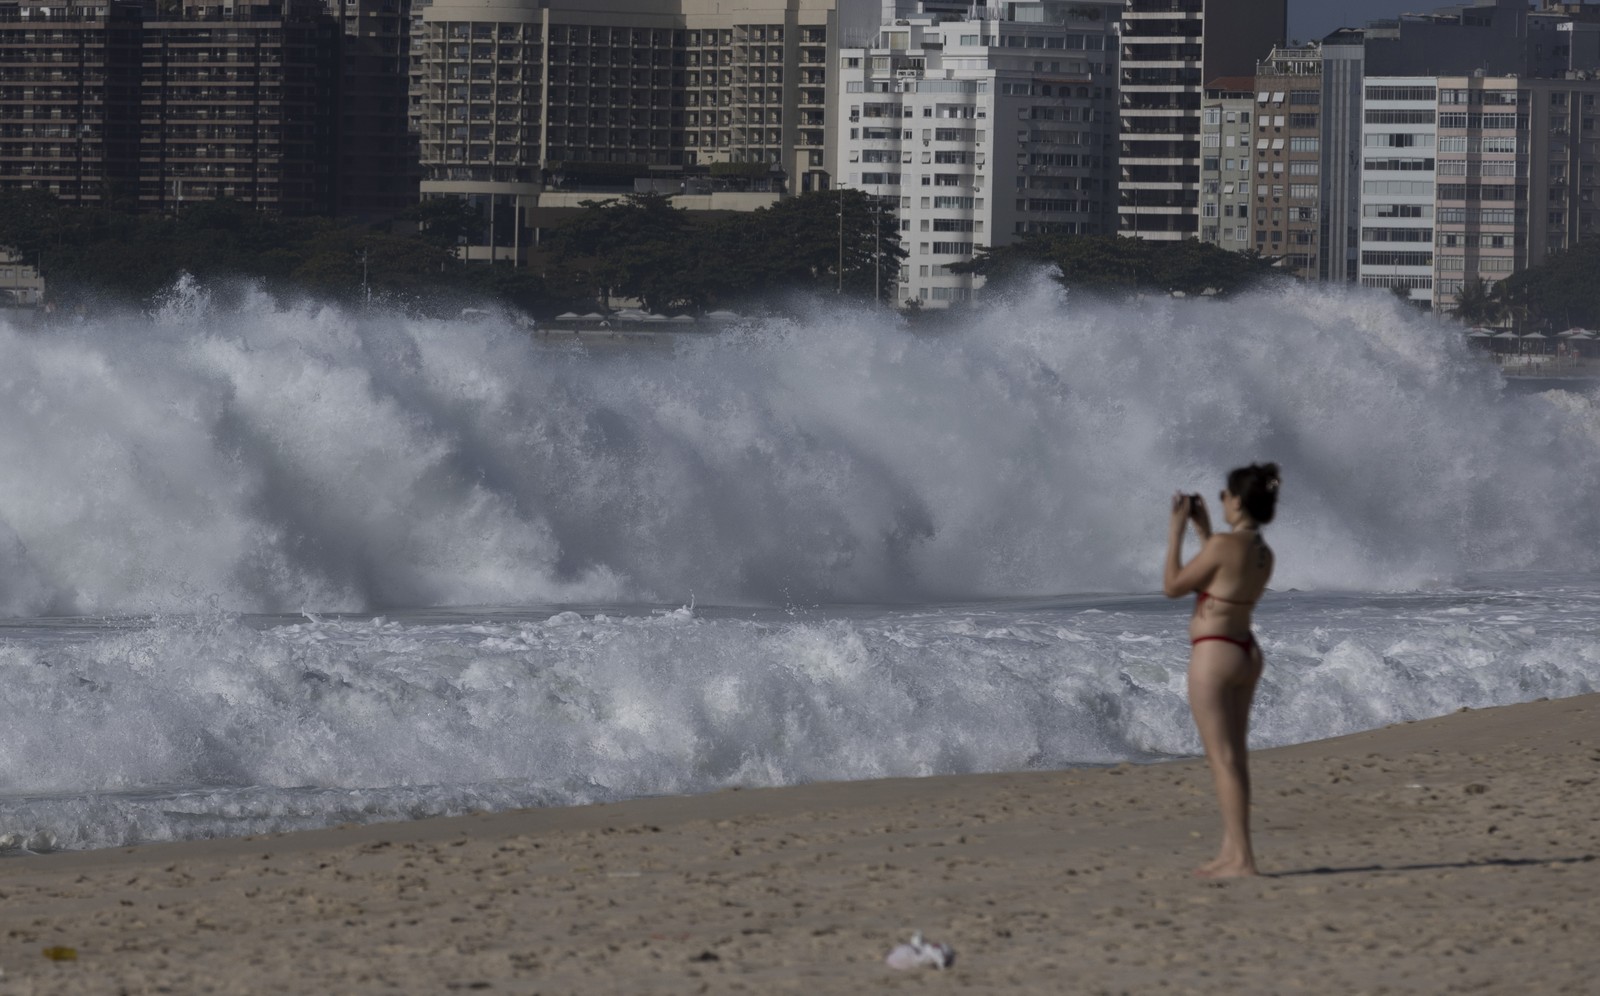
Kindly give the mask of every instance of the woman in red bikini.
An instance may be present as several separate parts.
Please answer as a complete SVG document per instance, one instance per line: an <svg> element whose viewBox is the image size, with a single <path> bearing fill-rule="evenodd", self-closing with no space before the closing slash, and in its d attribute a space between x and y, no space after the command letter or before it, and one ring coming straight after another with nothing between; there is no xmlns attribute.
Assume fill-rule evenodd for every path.
<svg viewBox="0 0 1600 996"><path fill-rule="evenodd" d="M1273 520L1279 485L1278 465L1269 462L1232 470L1219 500L1231 532L1212 534L1208 511L1199 495L1178 494L1173 497L1163 584L1164 593L1172 599L1196 592L1196 602L1189 626L1191 642L1188 688L1191 710L1210 765L1222 815L1223 834L1218 857L1195 870L1201 878L1257 875L1249 831L1250 789L1246 748L1248 720L1254 692L1263 668L1263 656L1251 630L1251 611L1265 590L1274 568L1274 554L1260 536L1260 527ZM1186 526L1191 519L1203 547L1186 565L1181 562L1181 549Z"/></svg>

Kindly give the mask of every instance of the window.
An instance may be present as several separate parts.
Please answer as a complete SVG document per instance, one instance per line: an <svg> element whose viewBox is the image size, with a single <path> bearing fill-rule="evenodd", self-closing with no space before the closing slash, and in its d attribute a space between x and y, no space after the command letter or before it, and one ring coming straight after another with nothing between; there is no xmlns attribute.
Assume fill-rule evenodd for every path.
<svg viewBox="0 0 1600 996"><path fill-rule="evenodd" d="M1436 101L1436 87L1426 86L1391 86L1374 85L1366 87L1366 101Z"/></svg>

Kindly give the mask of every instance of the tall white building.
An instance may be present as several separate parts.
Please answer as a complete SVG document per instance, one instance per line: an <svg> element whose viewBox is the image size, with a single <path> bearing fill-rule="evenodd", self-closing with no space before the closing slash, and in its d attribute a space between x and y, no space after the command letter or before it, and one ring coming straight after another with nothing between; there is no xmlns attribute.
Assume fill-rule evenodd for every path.
<svg viewBox="0 0 1600 996"><path fill-rule="evenodd" d="M1121 0L1019 0L1000 7L971 6L965 14L936 10L896 17L884 24L870 47L842 48L838 56L844 88L836 130L836 182L877 195L894 211L903 247L909 251L894 300L941 307L969 299L982 278L949 272L950 264L969 261L977 251L1035 233L1110 234L1116 231L1116 28Z"/></svg>
<svg viewBox="0 0 1600 996"><path fill-rule="evenodd" d="M1368 76L1364 82L1361 181L1360 281L1365 287L1404 288L1409 299L1431 308L1433 294L1438 78Z"/></svg>

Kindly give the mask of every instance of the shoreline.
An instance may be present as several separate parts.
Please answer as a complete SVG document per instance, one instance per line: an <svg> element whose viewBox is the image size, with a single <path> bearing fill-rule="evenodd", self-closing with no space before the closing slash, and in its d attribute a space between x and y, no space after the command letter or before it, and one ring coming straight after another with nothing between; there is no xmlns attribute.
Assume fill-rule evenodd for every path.
<svg viewBox="0 0 1600 996"><path fill-rule="evenodd" d="M1186 992L1430 992L1463 989L1587 992L1600 965L1590 942L1600 918L1589 901L1600 881L1597 837L1600 694L1473 711L1254 753L1256 843L1265 878L1195 882L1187 871L1214 853L1218 825L1206 770L1197 759L1093 769L831 783L336 828L277 835L59 853L0 862L8 933L0 947L0 992L247 992L436 993L475 987L497 992L856 992L928 984L927 971L892 972L881 958L915 929L956 948L957 964L939 978L978 992L1042 993L1152 991L1164 985ZM48 961L42 948L73 947L76 961Z"/></svg>

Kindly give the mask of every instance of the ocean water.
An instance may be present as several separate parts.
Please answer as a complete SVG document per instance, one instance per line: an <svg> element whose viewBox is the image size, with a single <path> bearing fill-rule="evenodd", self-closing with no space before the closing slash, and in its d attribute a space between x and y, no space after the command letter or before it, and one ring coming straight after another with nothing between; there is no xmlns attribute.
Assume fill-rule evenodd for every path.
<svg viewBox="0 0 1600 996"><path fill-rule="evenodd" d="M1120 305L1070 297L1044 281L945 330L917 331L884 314L821 302L665 348L601 349L531 340L508 321L451 322L274 302L246 290L224 306L186 283L157 311L28 330L0 326L0 805L0 845L84 848L754 785L1164 759L1198 752L1183 693L1188 606L1156 595L1171 491L1216 492L1227 467L1261 458L1283 464L1284 503L1269 533L1281 566L1257 619L1269 663L1253 720L1257 746L1303 741L1453 711L1600 688L1600 549L1600 412L1585 391L1512 391L1453 328L1377 294L1298 286L1225 303L1155 299Z"/></svg>

